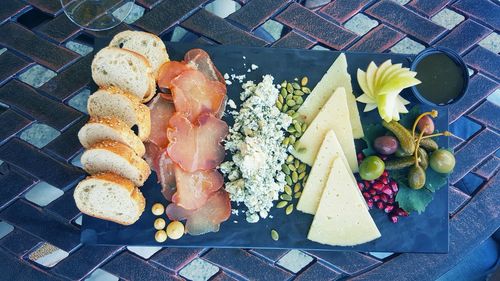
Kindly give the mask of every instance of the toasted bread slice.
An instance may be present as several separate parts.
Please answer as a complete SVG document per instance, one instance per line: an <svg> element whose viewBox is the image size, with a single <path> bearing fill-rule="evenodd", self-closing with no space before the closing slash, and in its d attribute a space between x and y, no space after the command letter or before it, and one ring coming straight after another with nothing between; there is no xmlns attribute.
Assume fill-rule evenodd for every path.
<svg viewBox="0 0 500 281"><path fill-rule="evenodd" d="M127 30L119 33L114 36L109 45L111 47L123 48L140 54L148 60L152 68L155 79L157 80L158 72L161 65L170 60L164 42L157 36L147 32Z"/></svg>
<svg viewBox="0 0 500 281"><path fill-rule="evenodd" d="M132 148L137 155L141 157L145 154L145 147L140 138L136 135L134 133L126 123L115 117L91 117L87 123L82 127L78 133L78 137L80 142L85 149L97 143L106 140L113 140L124 144Z"/></svg>
<svg viewBox="0 0 500 281"><path fill-rule="evenodd" d="M93 59L91 67L93 80L98 86L103 87L116 86L132 94L137 97L142 101L144 98L154 94L156 89L155 82L152 69L147 59L138 53L123 49L111 47L107 47L100 50Z"/></svg>
<svg viewBox="0 0 500 281"><path fill-rule="evenodd" d="M75 189L73 196L77 206L81 212L94 217L115 222L124 225L130 225L134 223L139 219L145 208L145 199L141 192L134 185L131 181L111 173L101 173L86 178L79 183Z"/></svg>
<svg viewBox="0 0 500 281"><path fill-rule="evenodd" d="M130 180L137 186L142 186L151 173L149 165L143 159L136 155L134 151L126 145L115 141L105 140L89 147L81 156L81 162L85 171L86 171L90 174L95 174L103 172L111 172Z"/></svg>
<svg viewBox="0 0 500 281"><path fill-rule="evenodd" d="M110 87L110 88L98 90L89 97L87 107L89 114L94 117L114 117L123 121L130 127L137 126L138 134L139 138L143 141L149 137L151 125L150 111L148 107L140 103L140 101L135 97L115 87Z"/></svg>

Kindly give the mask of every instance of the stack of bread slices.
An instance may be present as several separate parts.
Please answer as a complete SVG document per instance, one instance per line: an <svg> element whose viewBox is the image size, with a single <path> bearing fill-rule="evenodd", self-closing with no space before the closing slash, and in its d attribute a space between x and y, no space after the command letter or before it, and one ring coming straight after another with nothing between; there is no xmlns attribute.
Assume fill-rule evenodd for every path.
<svg viewBox="0 0 500 281"><path fill-rule="evenodd" d="M145 208L145 199L139 189L151 174L150 168L143 158L145 151L144 142L149 136L151 128L150 109L144 104L153 98L156 92L157 73L161 65L169 59L164 43L155 35L137 31L125 31L116 35L108 46L98 52L91 63L92 77L99 89L89 97L87 106L90 119L79 131L78 137L85 150L81 158L81 163L90 176L80 182L73 193L77 207L85 214L129 226L138 220Z"/></svg>

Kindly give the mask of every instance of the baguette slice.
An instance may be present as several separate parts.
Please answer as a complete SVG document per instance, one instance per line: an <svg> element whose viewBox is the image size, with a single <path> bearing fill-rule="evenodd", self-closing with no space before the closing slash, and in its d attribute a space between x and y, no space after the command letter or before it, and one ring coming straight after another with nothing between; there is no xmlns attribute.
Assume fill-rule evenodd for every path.
<svg viewBox="0 0 500 281"><path fill-rule="evenodd" d="M91 68L92 72L92 77L94 81L98 86L103 87L116 86L132 94L141 100L146 99L155 94L156 87L152 69L147 59L137 53L123 49L111 47L107 47L100 50L94 57Z"/></svg>
<svg viewBox="0 0 500 281"><path fill-rule="evenodd" d="M145 205L145 199L139 189L135 187L131 181L111 173L102 173L88 177L80 182L75 189L73 196L77 206L80 211L90 216L118 223L124 225L130 225L136 222L144 211Z"/></svg>
<svg viewBox="0 0 500 281"><path fill-rule="evenodd" d="M87 107L89 114L94 117L114 117L123 121L130 127L137 126L139 138L143 141L149 137L151 128L151 124L150 109L144 105L135 97L115 87L110 87L110 88L98 90L89 97Z"/></svg>
<svg viewBox="0 0 500 281"><path fill-rule="evenodd" d="M82 127L78 133L78 137L80 142L85 149L97 143L106 140L113 140L125 144L134 150L134 152L141 158L145 153L145 147L140 138L136 135L134 133L126 123L114 117L91 117L89 121Z"/></svg>
<svg viewBox="0 0 500 281"><path fill-rule="evenodd" d="M121 143L109 140L106 140L93 145L82 154L81 158L81 162L85 171L92 175L103 172L110 172L131 180L135 186L142 186L151 173L149 165L143 159L136 155L132 149Z"/></svg>
<svg viewBox="0 0 500 281"><path fill-rule="evenodd" d="M123 48L140 54L148 60L152 68L154 77L157 80L159 68L164 63L170 60L164 43L158 36L147 32L127 30L119 33L114 36L109 45L111 47Z"/></svg>

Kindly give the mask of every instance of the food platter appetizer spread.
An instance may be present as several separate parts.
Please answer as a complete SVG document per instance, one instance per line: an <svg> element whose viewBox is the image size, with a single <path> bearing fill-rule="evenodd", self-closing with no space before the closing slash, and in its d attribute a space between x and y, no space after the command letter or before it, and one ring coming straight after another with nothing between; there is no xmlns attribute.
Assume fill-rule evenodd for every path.
<svg viewBox="0 0 500 281"><path fill-rule="evenodd" d="M313 62L323 67L287 69L251 57L264 58L267 51L301 57L300 51L228 47L225 58L221 47L168 47L156 35L137 31L126 31L116 35L109 44L96 52L92 65L92 77L98 88L88 99L89 122L79 130L78 137L85 150L81 158L82 166L90 175L79 183L74 192L77 207L86 215L81 240L104 244L284 248L331 249L336 250L363 244L374 250L398 250L387 246L396 228L411 232L412 224L440 192L455 164L453 153L448 149L446 111L439 107L419 104L408 94L412 88L425 92L427 85L421 85L419 69L426 69L426 61L420 66L410 68L402 55L378 55L341 53L326 61ZM447 216L442 216L444 233L437 234L447 242ZM329 52L311 53L309 57L332 56ZM406 245L401 251L420 251L415 247ZM306 59L297 59L296 63L307 63Z"/></svg>

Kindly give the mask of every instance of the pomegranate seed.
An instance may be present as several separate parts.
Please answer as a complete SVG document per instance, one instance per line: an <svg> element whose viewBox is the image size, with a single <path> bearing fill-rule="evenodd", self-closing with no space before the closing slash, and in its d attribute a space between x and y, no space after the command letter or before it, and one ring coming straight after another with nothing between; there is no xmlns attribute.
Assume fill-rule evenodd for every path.
<svg viewBox="0 0 500 281"><path fill-rule="evenodd" d="M384 186L382 183L378 182L376 182L372 187L376 190L382 190Z"/></svg>
<svg viewBox="0 0 500 281"><path fill-rule="evenodd" d="M364 183L365 187L370 187L371 186L370 182L365 180Z"/></svg>
<svg viewBox="0 0 500 281"><path fill-rule="evenodd" d="M364 159L364 157L363 153L358 153L357 155L357 159L360 161Z"/></svg>
<svg viewBox="0 0 500 281"><path fill-rule="evenodd" d="M379 209L383 209L385 207L383 202L377 202L377 208Z"/></svg>
<svg viewBox="0 0 500 281"><path fill-rule="evenodd" d="M378 202L380 200L380 196L378 195L373 196L372 198L374 202Z"/></svg>
<svg viewBox="0 0 500 281"><path fill-rule="evenodd" d="M390 182L389 181L387 177L382 177L381 181L383 181L381 182L386 185Z"/></svg>
<svg viewBox="0 0 500 281"><path fill-rule="evenodd" d="M375 180L370 180L370 182L369 180L370 184L374 184L375 182Z"/></svg>
<svg viewBox="0 0 500 281"><path fill-rule="evenodd" d="M384 193L388 195L392 195L393 193L391 189L387 187L384 187L382 191Z"/></svg>
<svg viewBox="0 0 500 281"><path fill-rule="evenodd" d="M385 170L382 175L382 176L387 177L389 176L388 172L389 171Z"/></svg>
<svg viewBox="0 0 500 281"><path fill-rule="evenodd" d="M372 209L373 205L373 200L371 199L370 198L367 202L368 207L371 209Z"/></svg>
<svg viewBox="0 0 500 281"><path fill-rule="evenodd" d="M385 194L381 194L381 196L380 197L383 202L386 203L388 202L388 196Z"/></svg>
<svg viewBox="0 0 500 281"><path fill-rule="evenodd" d="M387 203L391 203L390 204L394 203L394 198L390 196L388 199Z"/></svg>
<svg viewBox="0 0 500 281"><path fill-rule="evenodd" d="M364 187L363 183L358 182L358 186L361 191L365 190L364 189Z"/></svg>
<svg viewBox="0 0 500 281"><path fill-rule="evenodd" d="M408 212L407 212L404 210L400 208L398 208L396 213L397 213L398 216L405 216L405 217L409 215Z"/></svg>
<svg viewBox="0 0 500 281"><path fill-rule="evenodd" d="M398 192L398 184L396 182L392 181L391 183L390 181L390 186L393 192Z"/></svg>
<svg viewBox="0 0 500 281"><path fill-rule="evenodd" d="M373 196L377 194L377 191L374 189L370 189L369 192L369 194Z"/></svg>
<svg viewBox="0 0 500 281"><path fill-rule="evenodd" d="M398 221L398 216L394 215L390 217L390 218L393 223L397 223Z"/></svg>
<svg viewBox="0 0 500 281"><path fill-rule="evenodd" d="M367 192L363 192L363 196L368 199L369 197L370 199L370 194Z"/></svg>
<svg viewBox="0 0 500 281"><path fill-rule="evenodd" d="M389 205L385 207L384 212L386 213L390 213L394 208L394 206L390 205Z"/></svg>

